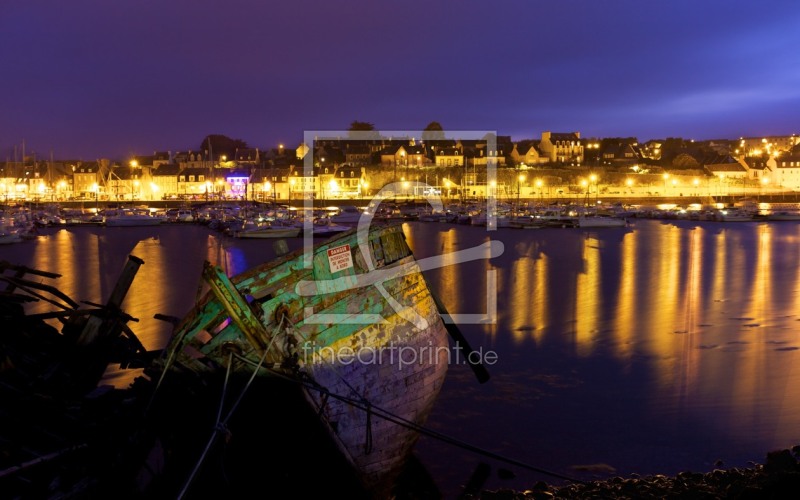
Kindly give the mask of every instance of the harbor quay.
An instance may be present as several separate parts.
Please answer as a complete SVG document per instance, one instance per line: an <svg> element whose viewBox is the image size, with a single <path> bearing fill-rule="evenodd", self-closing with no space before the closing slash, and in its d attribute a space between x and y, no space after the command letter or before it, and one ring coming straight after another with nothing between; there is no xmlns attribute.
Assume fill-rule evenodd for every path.
<svg viewBox="0 0 800 500"><path fill-rule="evenodd" d="M779 204L784 203L800 203L800 192L792 191L760 193L741 192L723 195L670 195L660 196L644 193L604 194L588 197L586 195L524 196L518 198L496 197L497 201L508 202L512 204L539 205L574 204L583 205L630 205L653 206L665 204L673 204L678 206L723 204L732 205L745 199L757 203ZM309 200L305 199L277 200L176 200L104 201L82 201L30 202L23 205L30 208L59 207L66 209L90 211L125 206L145 206L158 210L164 210L172 208L201 207L211 204L251 204L261 206L267 206L276 204L299 208L306 207L310 204L317 208L351 206L366 207L375 200L365 197L353 199L342 199L338 198ZM425 204L430 200L423 196L399 196L384 199L382 203L409 204ZM463 202L485 202L487 197L470 198L457 196L439 196L438 199L445 204L455 204ZM4 205L8 207L21 206L17 203Z"/></svg>

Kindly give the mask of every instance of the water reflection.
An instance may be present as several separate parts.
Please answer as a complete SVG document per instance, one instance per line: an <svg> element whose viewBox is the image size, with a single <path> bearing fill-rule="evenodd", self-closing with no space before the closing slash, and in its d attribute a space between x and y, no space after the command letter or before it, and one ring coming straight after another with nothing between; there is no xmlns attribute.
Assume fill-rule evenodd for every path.
<svg viewBox="0 0 800 500"><path fill-rule="evenodd" d="M600 244L595 238L586 238L583 245L582 268L577 277L575 296L575 311L574 315L575 329L576 353L580 356L587 356L592 354L592 345L598 331L602 292L600 286L601 279Z"/></svg>
<svg viewBox="0 0 800 500"><path fill-rule="evenodd" d="M800 396L794 388L800 383L800 264L800 225L792 223L712 223L637 221L633 228L590 231L561 229L483 231L475 227L430 223L404 225L411 249L421 258L475 247L490 238L502 240L505 250L502 256L432 269L425 276L451 313L486 315L488 298L497 301L497 318L495 324L461 324L461 329L474 348L494 349L500 361L489 368L493 380L480 386L466 367L453 365L429 423L432 428L505 456L570 475L578 463L608 463L620 474L674 473L683 470L710 470L717 458L732 466L763 458L766 451L800 442ZM271 241L226 239L200 226L173 228L126 228L113 234L106 228L50 231L46 238L0 249L5 260L64 274L57 285L76 299L104 302L130 253L145 260L122 307L141 322L131 325L150 349L164 344L169 326L153 319L155 312L181 317L197 301L203 260L208 260L233 274L274 257ZM423 438L416 451L447 497L453 497L467 476L484 458ZM538 479L553 479L515 469L516 479L503 481L493 474L485 487L529 488ZM496 274L496 292L487 281L487 270ZM299 248L303 239L289 240L290 249Z"/></svg>
<svg viewBox="0 0 800 500"><path fill-rule="evenodd" d="M615 333L613 339L617 346L616 357L623 362L629 360L632 352L632 343L637 330L634 323L637 312L638 303L635 288L638 261L637 256L637 239L629 235L621 249L620 269L621 273L617 297L617 314L613 329Z"/></svg>
<svg viewBox="0 0 800 500"><path fill-rule="evenodd" d="M736 225L638 221L632 231L496 231L491 237L504 240L506 253L490 262L498 273L498 302L501 308L493 349L497 350L501 362L493 367L494 379L488 386L477 386L453 369L432 423L466 439L478 431L496 452L570 472L570 464L604 462L624 472L657 473L710 469L717 459L739 464L761 459L768 449L795 444L800 416L798 397L786 388L800 379L796 369L798 341L798 226L749 223ZM451 297L460 311L474 303L479 275L469 265L440 272L459 285L459 293ZM438 251L430 242L439 242L436 225L416 225L412 229L415 252L422 255ZM427 441L421 447L435 471L437 459L452 464L453 457ZM462 324L462 330L479 341L486 327ZM478 239L476 228L462 228L461 240ZM461 470L471 470L477 459L464 456ZM510 442L507 430L511 424L520 430ZM523 472L517 484L531 485ZM490 486L510 486L496 479ZM475 400L492 402L476 408ZM441 285L435 272L432 286Z"/></svg>

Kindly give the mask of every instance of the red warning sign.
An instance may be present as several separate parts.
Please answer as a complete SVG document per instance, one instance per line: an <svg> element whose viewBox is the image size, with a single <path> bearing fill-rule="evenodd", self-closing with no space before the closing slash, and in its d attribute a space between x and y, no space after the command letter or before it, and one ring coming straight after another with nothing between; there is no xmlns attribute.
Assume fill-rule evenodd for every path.
<svg viewBox="0 0 800 500"><path fill-rule="evenodd" d="M345 245L328 249L327 254L331 273L344 270L353 267L353 263L350 245Z"/></svg>

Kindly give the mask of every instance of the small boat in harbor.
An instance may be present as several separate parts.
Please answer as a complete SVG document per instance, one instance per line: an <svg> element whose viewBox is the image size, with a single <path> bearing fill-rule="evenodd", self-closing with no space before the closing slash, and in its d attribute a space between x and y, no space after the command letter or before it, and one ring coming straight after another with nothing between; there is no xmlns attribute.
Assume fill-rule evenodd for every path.
<svg viewBox="0 0 800 500"><path fill-rule="evenodd" d="M339 224L357 225L362 215L362 211L358 207L351 205L340 206L339 212L329 217L332 223Z"/></svg>
<svg viewBox="0 0 800 500"><path fill-rule="evenodd" d="M766 216L766 219L770 221L800 221L800 211L779 210L771 213Z"/></svg>
<svg viewBox="0 0 800 500"><path fill-rule="evenodd" d="M299 224L285 224L272 221L263 221L257 222L253 220L245 220L239 228L231 228L230 232L233 237L240 238L266 239L273 238L290 238L299 236L302 228Z"/></svg>
<svg viewBox="0 0 800 500"><path fill-rule="evenodd" d="M409 455L442 386L448 367L448 334L456 335L442 320L443 308L429 290L421 269L407 244L400 224L377 225L344 232L309 249L295 251L230 277L221 269L207 262L202 273L209 290L174 328L171 342L146 373L154 380L194 373L203 377L219 374L277 380L295 387L327 432L365 490L378 498L385 498ZM281 404L270 391L258 394L266 411L281 411ZM265 428L262 432L278 432L282 430ZM415 362L404 362L413 354Z"/></svg>
<svg viewBox="0 0 800 500"><path fill-rule="evenodd" d="M724 222L744 222L755 221L753 213L739 208L728 208L726 209L722 209L716 212L716 220Z"/></svg>
<svg viewBox="0 0 800 500"><path fill-rule="evenodd" d="M23 237L17 231L0 228L0 244L11 244L20 242L24 241Z"/></svg>
<svg viewBox="0 0 800 500"><path fill-rule="evenodd" d="M627 221L623 218L614 216L597 214L584 214L577 217L577 227L582 228L620 227L624 227L627 226Z"/></svg>
<svg viewBox="0 0 800 500"><path fill-rule="evenodd" d="M318 217L313 220L312 227L313 235L319 237L329 237L352 229L352 226L334 223L329 217Z"/></svg>
<svg viewBox="0 0 800 500"><path fill-rule="evenodd" d="M120 209L115 211L110 212L105 215L105 226L110 227L154 226L160 225L166 221L164 217L152 215L150 211L146 209Z"/></svg>

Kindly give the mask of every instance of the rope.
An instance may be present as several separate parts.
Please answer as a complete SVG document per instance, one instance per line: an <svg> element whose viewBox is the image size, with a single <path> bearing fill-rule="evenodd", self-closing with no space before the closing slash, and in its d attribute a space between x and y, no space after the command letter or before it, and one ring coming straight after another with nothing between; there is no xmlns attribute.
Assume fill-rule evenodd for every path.
<svg viewBox="0 0 800 500"><path fill-rule="evenodd" d="M228 356L228 363L227 363L225 379L223 385L221 396L216 419L217 424L220 424L220 419L222 415L222 411L224 406L226 391L229 381L233 359L233 355L232 351L229 351Z"/></svg>
<svg viewBox="0 0 800 500"><path fill-rule="evenodd" d="M365 453L370 454L373 448L371 412L369 409L371 405L370 401L362 394L357 391L349 382L346 378L341 375L332 362L327 365L332 371L349 390L368 408L367 413L367 417L365 443ZM320 391L322 394L322 398L319 404L318 418L322 416L324 409L327 404L329 391L325 389ZM285 320L291 327L294 332L295 324L284 314L280 318L281 323ZM314 382L317 386L322 387L319 383ZM311 380L308 376L307 380ZM248 360L242 358L247 362Z"/></svg>
<svg viewBox="0 0 800 500"><path fill-rule="evenodd" d="M204 461L207 454L214 442L219 432L224 431L224 424L221 425L220 420L224 403L227 385L228 385L233 358L232 351L228 357L225 380L223 385L220 403L217 414L216 422L214 426L214 430L205 447L197 463L187 479L187 480L177 498L180 500L185 494Z"/></svg>
<svg viewBox="0 0 800 500"><path fill-rule="evenodd" d="M217 418L213 431L195 467L185 483L183 488L177 497L178 500L182 499L190 486L205 459L207 454L220 432L228 433L227 424L230 419L261 368L269 352L277 337L277 334L273 334L272 338L260 359L250 378L224 419L220 422L225 395L231 369L232 361L234 355L233 350L229 352L228 364L226 372L225 382L223 388L222 397L218 411ZM276 333L281 325L277 325L274 333Z"/></svg>
<svg viewBox="0 0 800 500"><path fill-rule="evenodd" d="M323 394L323 395L317 416L318 418L321 417L327 404L328 398L328 394Z"/></svg>
<svg viewBox="0 0 800 500"><path fill-rule="evenodd" d="M174 360L177 349L177 345L176 348L171 350L165 364L159 377L159 379L152 393L144 412L143 416L147 416L158 392L165 378L166 374Z"/></svg>
<svg viewBox="0 0 800 500"><path fill-rule="evenodd" d="M327 397L332 397L361 410L367 412L368 421L373 413L377 416L393 423L448 444L477 454L482 456L532 471L569 481L574 483L585 484L584 481L507 457L498 454L425 427L378 407L341 395L333 393L324 387L311 380L301 380L273 370L268 370L274 375L280 378L300 384L307 388L313 389L321 392ZM252 364L250 360L239 358L246 362Z"/></svg>
<svg viewBox="0 0 800 500"><path fill-rule="evenodd" d="M367 404L366 428L365 449L365 454L371 454L373 448L372 431L372 421L371 423L372 415L372 405L368 403Z"/></svg>

